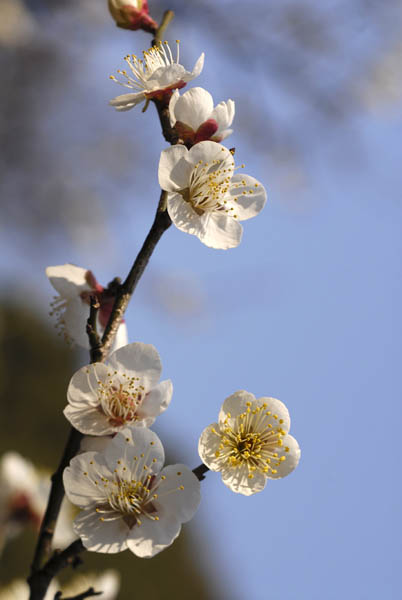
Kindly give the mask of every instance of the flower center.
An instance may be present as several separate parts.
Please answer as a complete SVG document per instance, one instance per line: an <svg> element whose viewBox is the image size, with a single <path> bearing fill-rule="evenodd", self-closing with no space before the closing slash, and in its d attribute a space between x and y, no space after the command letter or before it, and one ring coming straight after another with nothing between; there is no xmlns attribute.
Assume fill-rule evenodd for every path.
<svg viewBox="0 0 402 600"><path fill-rule="evenodd" d="M199 216L206 212L223 211L229 213L231 209L225 209L226 202L225 198L229 189L231 179L234 169L234 162L228 163L228 160L215 159L208 163L201 160L196 164L191 173L190 177L189 188L182 192L183 198L192 205L193 209Z"/></svg>
<svg viewBox="0 0 402 600"><path fill-rule="evenodd" d="M257 471L267 474L276 474L278 466L285 460L286 456L279 457L278 451L283 445L282 437L287 433L282 427L283 420L279 419L277 415L273 415L271 411L267 411L267 404L252 408L252 404L248 401L246 411L236 417L234 424L229 425L230 414L229 413L220 432L213 429L212 431L221 437L221 442L215 456L227 466L237 468L246 465L249 472L248 477L253 479L253 472ZM285 452L290 450L286 446Z"/></svg>
<svg viewBox="0 0 402 600"><path fill-rule="evenodd" d="M111 75L110 79L125 87L139 91L142 91L155 88L149 86L148 81L158 69L170 67L171 65L179 63L179 40L176 40L177 48L176 59L174 59L171 50L167 41L161 42L156 46L154 46L143 52L143 59L139 59L135 54L128 55L124 58L133 76L129 75L125 69L116 71L126 79L119 81L115 76Z"/></svg>
<svg viewBox="0 0 402 600"><path fill-rule="evenodd" d="M145 395L145 388L141 385L139 377L129 377L124 374L119 374L119 378L121 377L125 379L124 383L114 378L118 372L114 372L114 376L110 374L108 379L104 382L98 381L98 390L99 408L108 419L111 425L123 425L138 419L136 413Z"/></svg>

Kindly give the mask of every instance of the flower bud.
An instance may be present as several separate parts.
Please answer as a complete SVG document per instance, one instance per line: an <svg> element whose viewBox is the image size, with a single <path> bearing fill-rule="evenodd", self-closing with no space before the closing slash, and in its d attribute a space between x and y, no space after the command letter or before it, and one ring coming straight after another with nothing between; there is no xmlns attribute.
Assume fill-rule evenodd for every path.
<svg viewBox="0 0 402 600"><path fill-rule="evenodd" d="M147 0L108 0L108 4L110 12L117 25L122 28L133 30L141 29L154 34L158 26L149 14L148 4Z"/></svg>

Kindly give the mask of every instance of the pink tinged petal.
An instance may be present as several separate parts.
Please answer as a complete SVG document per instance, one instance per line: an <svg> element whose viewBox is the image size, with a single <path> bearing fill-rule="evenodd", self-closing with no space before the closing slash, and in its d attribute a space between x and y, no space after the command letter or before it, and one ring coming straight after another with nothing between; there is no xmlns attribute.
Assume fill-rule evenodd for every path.
<svg viewBox="0 0 402 600"><path fill-rule="evenodd" d="M284 477L291 473L297 466L299 462L301 454L300 448L295 438L290 435L285 435L282 439L284 445L275 449L278 454L278 459L276 463L272 461L270 466L275 469L277 473L270 472L266 474L269 479L279 479ZM282 457L285 457L284 461Z"/></svg>
<svg viewBox="0 0 402 600"><path fill-rule="evenodd" d="M157 488L157 498L154 503L155 508L159 511L172 515L173 518L177 519L182 523L189 521L194 515L200 503L200 483L198 479L186 465L180 464L166 466L157 478L157 482L160 482Z"/></svg>
<svg viewBox="0 0 402 600"><path fill-rule="evenodd" d="M274 427L279 427L286 432L288 432L290 428L290 418L288 410L285 404L279 400L275 398L267 397L261 397L256 402L257 405L266 404L267 406L265 413L269 412L272 414L266 416L264 423L266 424L270 423Z"/></svg>
<svg viewBox="0 0 402 600"><path fill-rule="evenodd" d="M162 367L159 355L156 349L153 345L136 342L120 348L110 355L108 362L109 367L121 373L125 373L127 377L140 377L140 384L144 386L147 392L158 383L161 373Z"/></svg>
<svg viewBox="0 0 402 600"><path fill-rule="evenodd" d="M167 206L168 213L174 225L180 230L198 237L203 233L203 224L200 216L196 213L188 202L185 202L181 194L175 193L168 193Z"/></svg>
<svg viewBox="0 0 402 600"><path fill-rule="evenodd" d="M69 405L63 411L64 415L75 429L86 435L105 436L115 433L119 428L118 426L110 424L109 420L97 407L77 407Z"/></svg>
<svg viewBox="0 0 402 600"><path fill-rule="evenodd" d="M199 439L198 448L199 456L204 464L214 471L219 471L222 467L222 460L217 456L220 452L221 437L219 423L214 423L204 429Z"/></svg>
<svg viewBox="0 0 402 600"><path fill-rule="evenodd" d="M127 327L125 322L124 322L120 324L113 342L112 348L111 348L110 352L113 352L124 346L128 345L128 334Z"/></svg>
<svg viewBox="0 0 402 600"><path fill-rule="evenodd" d="M136 525L130 530L127 542L128 548L136 555L143 558L149 558L154 556L161 551L172 544L179 534L181 529L181 522L170 514L160 515L158 521L152 520L144 516L141 519L141 525Z"/></svg>
<svg viewBox="0 0 402 600"><path fill-rule="evenodd" d="M46 268L46 274L55 290L63 297L67 299L71 299L76 297L83 291L88 291L91 289L87 278L88 270L68 263L64 265L54 266L50 266Z"/></svg>
<svg viewBox="0 0 402 600"><path fill-rule="evenodd" d="M164 450L161 442L157 435L152 431L146 428L140 427L126 427L117 434L106 447L104 451L104 457L111 470L117 469L118 471L129 464L134 470L141 471L144 465L151 467L150 472L155 473L159 472L164 463ZM121 460L121 464L116 462ZM128 476L124 474L124 479ZM137 459L133 459L136 455Z"/></svg>
<svg viewBox="0 0 402 600"><path fill-rule="evenodd" d="M105 493L101 485L101 476L108 479L111 478L111 472L106 463L102 455L96 452L86 452L75 457L70 461L70 466L65 469L63 473L63 481L66 494L69 500L74 504L82 508L93 506L100 502L105 501Z"/></svg>
<svg viewBox="0 0 402 600"><path fill-rule="evenodd" d="M121 517L114 520L107 520L101 521L101 516L93 510L87 509L80 513L74 522L73 528L76 534L80 537L83 544L88 550L103 553L117 553L127 549L127 537L129 530L127 525Z"/></svg>
<svg viewBox="0 0 402 600"><path fill-rule="evenodd" d="M267 199L265 188L254 178L250 176L238 173L233 176L230 183L229 193L226 197L228 207L233 207L233 211L239 220L245 220L256 216L263 208Z"/></svg>
<svg viewBox="0 0 402 600"><path fill-rule="evenodd" d="M235 104L233 100L229 99L227 102L221 101L215 108L211 113L210 117L216 120L219 127L218 132L220 135L222 131L230 127L231 123L232 124L235 112Z"/></svg>
<svg viewBox="0 0 402 600"><path fill-rule="evenodd" d="M213 100L211 94L202 88L200 87L195 87L184 93L177 101L174 109L176 120L181 122L189 126L195 131L209 118L213 108Z"/></svg>
<svg viewBox="0 0 402 600"><path fill-rule="evenodd" d="M171 380L165 380L160 383L149 392L146 395L141 405L136 414L139 419L150 419L154 421L155 417L164 412L169 405L172 397L173 387Z"/></svg>
<svg viewBox="0 0 402 600"><path fill-rule="evenodd" d="M116 97L109 102L109 105L113 106L116 110L121 112L129 110L134 107L145 99L145 92L140 92L138 93L131 93L120 95Z"/></svg>
<svg viewBox="0 0 402 600"><path fill-rule="evenodd" d="M159 184L162 189L169 192L173 192L190 187L189 186L189 182L192 166L184 159L188 156L188 151L186 147L182 145L175 145L162 151L160 158L158 173Z"/></svg>
<svg viewBox="0 0 402 600"><path fill-rule="evenodd" d="M201 216L201 221L203 226L201 234L198 236L201 242L207 246L216 249L227 249L236 247L241 243L243 229L241 225L233 218L217 212L212 213L206 213Z"/></svg>
<svg viewBox="0 0 402 600"><path fill-rule="evenodd" d="M222 482L229 487L233 492L242 494L248 496L263 490L266 484L266 476L262 473L256 471L252 473L252 477L249 477L250 473L246 465L235 468L231 467L222 470Z"/></svg>
<svg viewBox="0 0 402 600"><path fill-rule="evenodd" d="M199 143L199 142L211 139L216 132L218 128L217 122L213 119L209 119L200 126L196 132L195 139L195 143Z"/></svg>
<svg viewBox="0 0 402 600"><path fill-rule="evenodd" d="M230 419L235 420L237 416L245 412L248 408L247 403L251 402L252 404L256 400L254 395L244 390L239 390L227 398L225 400L221 408L218 419L221 426L223 425L226 419Z"/></svg>

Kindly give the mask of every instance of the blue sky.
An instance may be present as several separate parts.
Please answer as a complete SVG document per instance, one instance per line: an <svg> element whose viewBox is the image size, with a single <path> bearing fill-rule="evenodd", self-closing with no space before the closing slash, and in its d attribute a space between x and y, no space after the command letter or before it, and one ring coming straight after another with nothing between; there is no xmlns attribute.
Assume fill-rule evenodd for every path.
<svg viewBox="0 0 402 600"><path fill-rule="evenodd" d="M207 50L204 72L196 83L210 90L217 102L232 96L242 125L227 142L236 147L236 161L246 163L245 172L258 178L268 189L269 202L260 216L244 224L244 238L237 250L215 251L205 247L196 239L172 228L164 235L127 313L130 340L153 343L161 354L165 376L174 380L174 396L170 409L158 420L157 431L177 447L177 455L190 466L198 466L197 441L201 430L215 420L223 399L238 389L279 398L288 405L292 420L291 432L303 448L299 468L285 480L269 482L265 490L249 499L232 493L221 483L219 475L210 472L202 485L203 496L200 510L189 527L199 528L203 544L201 557L221 590L216 600L310 600L399 598L398 585L401 562L401 501L399 425L401 421L400 345L402 292L401 275L401 196L400 141L402 106L371 112L363 107L337 127L328 128L292 96L273 86L267 101L279 119L304 119L303 127L311 133L311 145L304 143L302 155L289 166L271 158L268 138L263 151L247 130L247 112L258 97L264 105L269 82L246 70L238 71L235 55L230 62L207 32L200 36L193 27L179 32L173 26L168 39L181 38L183 63L190 67L202 50ZM158 196L156 169L163 144L151 106L147 112L114 113L105 103L120 91L107 80L128 51L140 51L145 35L139 34L137 48L127 47L127 36L114 30L93 43L83 61L92 96L91 107L74 98L51 110L47 124L50 133L56 118L63 123L56 141L78 138L105 119L118 136L134 134L143 139L142 151L131 164L122 181L104 182L97 169L98 185L121 193L122 211L115 200L106 208L108 241L104 252L101 243L89 246L82 231L70 244L55 242L46 257L35 258L35 272L18 247L3 272L3 281L17 265L35 287L36 298L46 300L51 295L41 265L71 262L92 268L101 282L126 273L151 223ZM147 194L139 209L129 198ZM140 179L138 192L132 185Z"/></svg>

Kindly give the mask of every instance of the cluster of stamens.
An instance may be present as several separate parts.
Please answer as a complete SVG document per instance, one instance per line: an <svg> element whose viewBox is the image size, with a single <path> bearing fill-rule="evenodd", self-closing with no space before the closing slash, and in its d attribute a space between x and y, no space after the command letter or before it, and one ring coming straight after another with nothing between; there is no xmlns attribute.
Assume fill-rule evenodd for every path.
<svg viewBox="0 0 402 600"><path fill-rule="evenodd" d="M148 89L147 82L155 71L162 67L169 67L170 65L179 63L179 40L176 40L177 48L176 59L174 59L171 50L167 41L161 42L158 45L154 46L143 52L143 59L139 59L135 54L128 55L124 58L134 78L125 70L117 70L118 73L126 79L119 81L115 76L111 75L110 79L125 87L142 91Z"/></svg>
<svg viewBox="0 0 402 600"><path fill-rule="evenodd" d="M191 172L189 184L189 188L182 191L183 198L191 204L194 210L199 216L207 212L213 212L217 211L225 213L236 219L238 216L232 202L238 202L238 198L233 198L228 196L229 190L246 187L248 183L244 180L238 183L232 183L231 180L235 170L239 168L245 168L244 163L237 168L233 161L229 163L224 159L215 159L209 162L198 161ZM247 190L243 189L240 193L244 195L254 193L254 189ZM256 189L259 184L255 184Z"/></svg>
<svg viewBox="0 0 402 600"><path fill-rule="evenodd" d="M140 377L128 376L124 373L115 372L108 372L106 381L97 380L98 387L97 394L99 401L99 408L108 419L112 425L123 425L138 420L136 413L146 393L145 388L140 382Z"/></svg>
<svg viewBox="0 0 402 600"><path fill-rule="evenodd" d="M267 409L267 403L253 407L251 402L247 402L247 407L246 411L237 416L233 426L229 425L230 414L228 414L223 425L219 431L212 427L212 432L220 437L221 441L215 455L217 459L227 466L237 468L245 465L248 469L248 477L252 480L254 471L259 471L268 475L277 473L277 467L287 458L283 454L280 458L277 450L283 447L283 437L286 433L282 426L284 421ZM289 447L284 447L284 451L289 453Z"/></svg>
<svg viewBox="0 0 402 600"><path fill-rule="evenodd" d="M145 517L154 521L158 521L157 508L154 503L169 494L184 490L184 486L180 485L160 495L156 492L160 485L166 479L165 475L158 476L154 473L156 457L149 461L149 450L146 455L142 453L138 456L132 456L130 460L126 457L116 461L116 467L109 477L94 473L93 483L104 491L104 501L97 504L95 510L102 522L107 522L123 519L130 528L136 525L141 525L141 518ZM92 474L89 470L83 472L84 477L91 478ZM89 464L92 469L95 463L92 459ZM182 472L177 472L177 477L181 476ZM154 442L150 442L150 446L154 446ZM131 441L126 437L127 442Z"/></svg>

